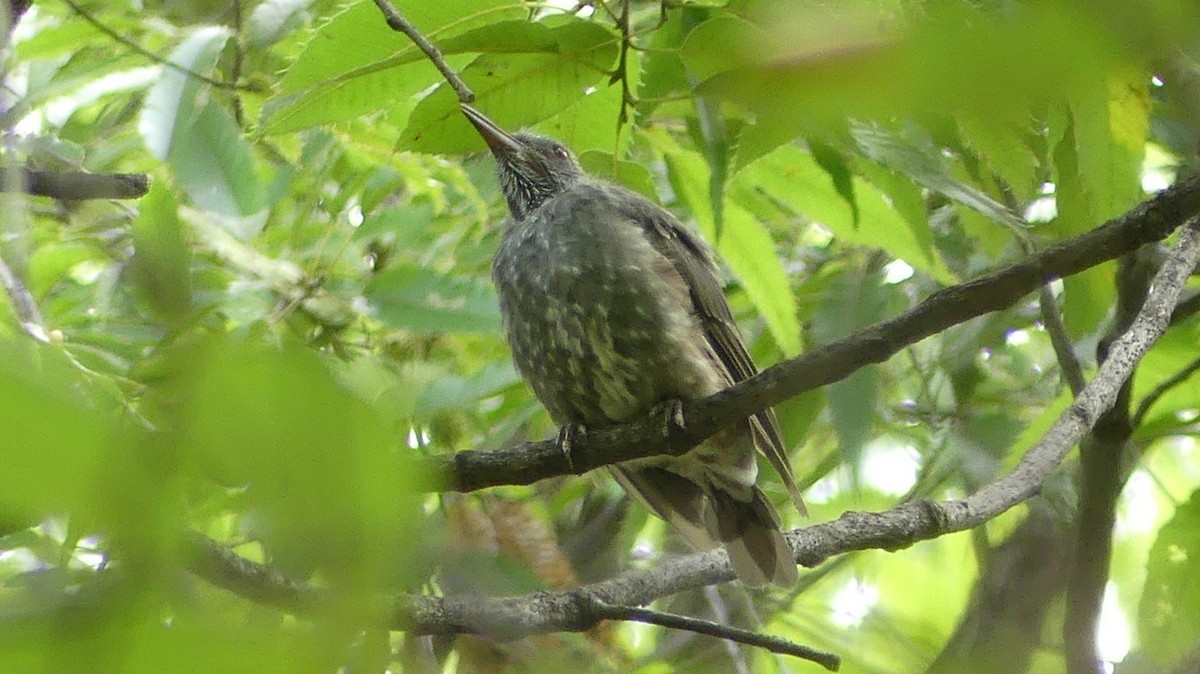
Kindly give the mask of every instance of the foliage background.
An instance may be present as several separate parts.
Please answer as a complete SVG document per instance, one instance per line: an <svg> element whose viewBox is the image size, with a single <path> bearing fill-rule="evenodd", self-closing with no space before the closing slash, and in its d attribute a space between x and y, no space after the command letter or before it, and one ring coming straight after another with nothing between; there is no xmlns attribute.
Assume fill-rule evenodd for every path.
<svg viewBox="0 0 1200 674"><path fill-rule="evenodd" d="M390 31L373 2L300 1L37 2L11 33L0 109L5 167L149 173L153 187L140 201L60 201L3 193L0 256L37 302L44 342L29 338L9 300L0 303L0 457L0 669L16 671L208 671L563 671L803 671L804 664L687 635L627 624L498 644L472 638L417 638L371 628L371 596L382 591L505 594L575 586L684 548L601 475L465 494L428 494L411 456L502 446L555 431L509 363L487 270L505 212L484 149L434 68L406 38ZM444 51L494 120L564 139L588 168L656 198L712 241L731 274L727 293L759 364L769 364L906 310L938 287L967 279L1120 214L1195 165L1200 121L1200 10L1188 0L1143 2L802 1L535 3L507 0L407 1L395 4ZM916 498L966 494L1009 468L1071 398L1034 301L957 326L778 409L815 522ZM841 654L846 672L987 671L981 648L1002 638L970 627L1030 599L1041 607L1009 624L1023 633L1003 671L1063 672L1064 586L1076 525L1076 458L1040 496L982 527L899 551L850 553L806 574L798 589L759 595L728 587L667 598L661 607L752 626ZM1200 548L1200 456L1194 444L1200 385L1186 377L1145 410L1129 443L1097 652L1121 673L1198 666L1200 587L1193 581ZM345 602L318 621L299 620L205 584L181 571L180 533L191 527L302 580L337 589ZM1116 262L1054 284L1074 351L1088 373L1114 316ZM1197 359L1198 318L1175 324L1137 370L1132 405Z"/></svg>

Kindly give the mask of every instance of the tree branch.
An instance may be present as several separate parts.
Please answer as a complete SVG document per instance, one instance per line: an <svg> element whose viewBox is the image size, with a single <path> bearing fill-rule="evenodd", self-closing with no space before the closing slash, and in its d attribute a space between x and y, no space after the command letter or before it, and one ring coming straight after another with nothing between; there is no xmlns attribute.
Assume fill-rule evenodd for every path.
<svg viewBox="0 0 1200 674"><path fill-rule="evenodd" d="M1050 338L1063 378L1074 395L1078 395L1085 385L1085 379L1082 367L1075 353L1060 310L1049 286L1043 285L1039 292L1039 304L1044 326Z"/></svg>
<svg viewBox="0 0 1200 674"><path fill-rule="evenodd" d="M581 474L601 466L659 454L682 454L716 432L759 411L807 391L840 380L865 365L886 360L903 348L965 320L1008 307L1049 280L1072 275L1149 243L1161 240L1200 210L1200 176L1190 176L1095 230L1068 240L1019 262L968 282L939 290L907 313L778 364L708 398L683 402L683 426L665 433L661 414L655 412L627 424L589 430L576 436L569 461L552 440L529 442L505 449L466 451L427 459L430 473L441 478L432 482L431 489L464 492L502 485L524 485L558 475Z"/></svg>
<svg viewBox="0 0 1200 674"><path fill-rule="evenodd" d="M144 174L97 174L82 172L55 172L27 169L22 169L18 180L13 185L6 182L0 183L0 192L21 192L36 196L44 196L62 200L123 199L139 198L148 192L149 184L148 176Z"/></svg>
<svg viewBox="0 0 1200 674"><path fill-rule="evenodd" d="M1128 440L1133 431L1129 415L1130 379L1119 389L1115 404L1102 415L1080 445L1080 479L1074 550L1069 566L1063 632L1068 671L1078 674L1099 674L1102 670L1096 651L1096 632L1105 586L1109 577L1116 504L1124 482L1122 471ZM1156 264L1154 252L1145 248L1123 255L1116 278L1117 303L1112 326L1099 344L1098 357L1103 359L1114 341L1131 327L1147 299Z"/></svg>
<svg viewBox="0 0 1200 674"><path fill-rule="evenodd" d="M639 622L674 629L687 631L763 648L775 653L789 655L814 662L831 671L837 671L840 666L840 658L834 654L814 649L783 639L701 619L626 606L617 606L601 603L595 607L602 619Z"/></svg>
<svg viewBox="0 0 1200 674"><path fill-rule="evenodd" d="M1194 223L1182 232L1173 252L1156 277L1153 288L1132 327L1113 344L1097 375L1012 471L961 500L909 502L882 513L848 512L836 520L787 533L798 563L812 567L838 554L853 550L874 549L898 550L921 540L976 527L1035 494L1065 456L1116 401L1118 392L1150 345L1164 332L1182 287L1196 263L1200 241L1199 225ZM438 597L405 595L380 600L379 611L387 628L422 634L479 633L504 640L553 631L582 631L605 619L596 608L599 604L637 606L686 589L734 579L724 550L717 550L668 559L654 569L627 572L614 578L559 592L544 591L513 597L444 596ZM202 535L193 533L186 540L188 566L195 574L247 598L299 614L319 614L338 605L329 591L291 581L275 570L244 559Z"/></svg>
<svg viewBox="0 0 1200 674"><path fill-rule="evenodd" d="M460 102L469 104L474 102L476 96L457 74L446 62L444 57L438 48L431 42L396 9L389 0L374 0L377 6L383 14L390 28L407 36L424 52L454 90L458 96Z"/></svg>

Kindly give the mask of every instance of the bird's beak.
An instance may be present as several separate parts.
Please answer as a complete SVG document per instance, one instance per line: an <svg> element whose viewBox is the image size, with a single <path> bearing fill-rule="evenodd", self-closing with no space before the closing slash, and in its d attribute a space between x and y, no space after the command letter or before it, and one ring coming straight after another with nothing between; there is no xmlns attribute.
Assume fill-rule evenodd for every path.
<svg viewBox="0 0 1200 674"><path fill-rule="evenodd" d="M499 159L510 159L516 156L522 148L522 144L481 112L473 107L464 103L460 104L463 113L483 138L495 156Z"/></svg>

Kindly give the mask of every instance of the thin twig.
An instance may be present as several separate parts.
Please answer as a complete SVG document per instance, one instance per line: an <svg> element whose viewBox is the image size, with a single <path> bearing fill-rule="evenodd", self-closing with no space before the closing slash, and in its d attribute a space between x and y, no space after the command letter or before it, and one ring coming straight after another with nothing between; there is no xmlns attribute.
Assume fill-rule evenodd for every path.
<svg viewBox="0 0 1200 674"><path fill-rule="evenodd" d="M261 91L262 87L253 85L214 79L192 70L148 50L122 35L102 22L92 14L72 0L63 0L72 10L98 30L136 53L177 72L222 89L250 91Z"/></svg>
<svg viewBox="0 0 1200 674"><path fill-rule="evenodd" d="M1171 389L1185 382L1200 369L1200 356L1181 370L1159 384L1142 399L1134 413L1131 425L1135 428L1139 427L1154 404Z"/></svg>
<svg viewBox="0 0 1200 674"><path fill-rule="evenodd" d="M373 0L386 19L388 26L395 31L400 32L409 37L427 56L444 77L457 94L460 102L469 104L474 102L475 96L471 90L448 64L439 49L431 42L396 9L389 0Z"/></svg>
<svg viewBox="0 0 1200 674"><path fill-rule="evenodd" d="M638 607L612 605L597 601L594 609L604 619L637 622L706 635L766 649L775 653L792 656L817 663L829 671L839 671L840 659L837 655L819 650L777 637L716 623L711 621L674 614L664 613Z"/></svg>
<svg viewBox="0 0 1200 674"><path fill-rule="evenodd" d="M44 324L44 320L31 293L17 274L13 271L0 256L0 286L8 297L9 301L23 331L39 341L46 342L50 341L49 333Z"/></svg>
<svg viewBox="0 0 1200 674"><path fill-rule="evenodd" d="M1051 340L1052 347L1063 378L1074 395L1078 395L1085 385L1083 370L1065 325L1060 308L1047 283L1039 291L1039 306L1043 325ZM1027 255L1035 254L1039 248L1028 232L1028 224L1020 214L1016 197L1006 181L996 175L995 180L1001 185L1002 200L1008 212L1019 226L1011 226L1006 222L1002 222L1014 235L1018 243Z"/></svg>
<svg viewBox="0 0 1200 674"><path fill-rule="evenodd" d="M244 40L243 9L242 0L232 0L232 21L234 33L234 50L230 70L230 74L234 83L242 78L245 56L243 40ZM245 128L244 107L240 97L234 96L232 101L234 117L239 128Z"/></svg>
<svg viewBox="0 0 1200 674"><path fill-rule="evenodd" d="M1063 377L1074 395L1078 395L1085 385L1085 380L1081 364L1075 353L1058 305L1048 285L1042 285L1039 295L1039 303L1043 324L1050 339Z"/></svg>

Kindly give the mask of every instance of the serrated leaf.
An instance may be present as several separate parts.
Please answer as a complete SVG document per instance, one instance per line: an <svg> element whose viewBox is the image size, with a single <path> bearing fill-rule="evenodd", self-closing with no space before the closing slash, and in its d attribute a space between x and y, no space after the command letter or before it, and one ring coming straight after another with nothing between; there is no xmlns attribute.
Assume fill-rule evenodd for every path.
<svg viewBox="0 0 1200 674"><path fill-rule="evenodd" d="M260 128L267 134L284 133L319 124L347 119L394 106L442 80L442 76L415 45L387 27L373 1L361 0L340 13L320 28L281 80L279 94L266 104ZM512 36L494 27L502 24L518 36L531 39L526 51L537 51L544 41L529 34L543 29L539 24L500 21L471 30L486 22L496 22L506 16L521 17L521 10L501 0L470 0L452 3L400 2L398 9L428 37L440 43L449 66L459 71L469 60L455 52L485 51L489 46L505 52L515 46Z"/></svg>
<svg viewBox="0 0 1200 674"><path fill-rule="evenodd" d="M730 195L735 201L752 199L756 195L764 195L778 203L821 224L845 241L883 249L942 282L952 283L954 278L934 249L927 221L915 224L900 216L877 187L859 177L852 178L853 192L858 213L846 200L844 192L811 155L794 146L782 146L738 173L731 182Z"/></svg>
<svg viewBox="0 0 1200 674"><path fill-rule="evenodd" d="M784 355L790 357L798 354L801 348L799 323L797 319L795 300L787 276L769 233L749 212L734 203L728 203L726 207L725 218L717 246L718 253L736 275L746 293L759 311Z"/></svg>
<svg viewBox="0 0 1200 674"><path fill-rule="evenodd" d="M516 129L546 119L585 97L589 89L601 82L617 55L617 43L612 33L596 24L579 20L552 29L561 53L551 54L483 54L462 71L462 77L476 90L478 106L501 127ZM484 143L460 112L456 94L444 85L420 101L413 112L399 142L400 148L431 153L459 153L481 149Z"/></svg>
<svg viewBox="0 0 1200 674"><path fill-rule="evenodd" d="M995 222L1014 229L1024 229L1025 223L1003 205L981 190L956 179L945 164L940 149L913 128L907 129L905 133L899 133L861 124L852 124L851 129L852 136L863 153L872 160L906 176L918 184L942 194L951 199L977 211Z"/></svg>

